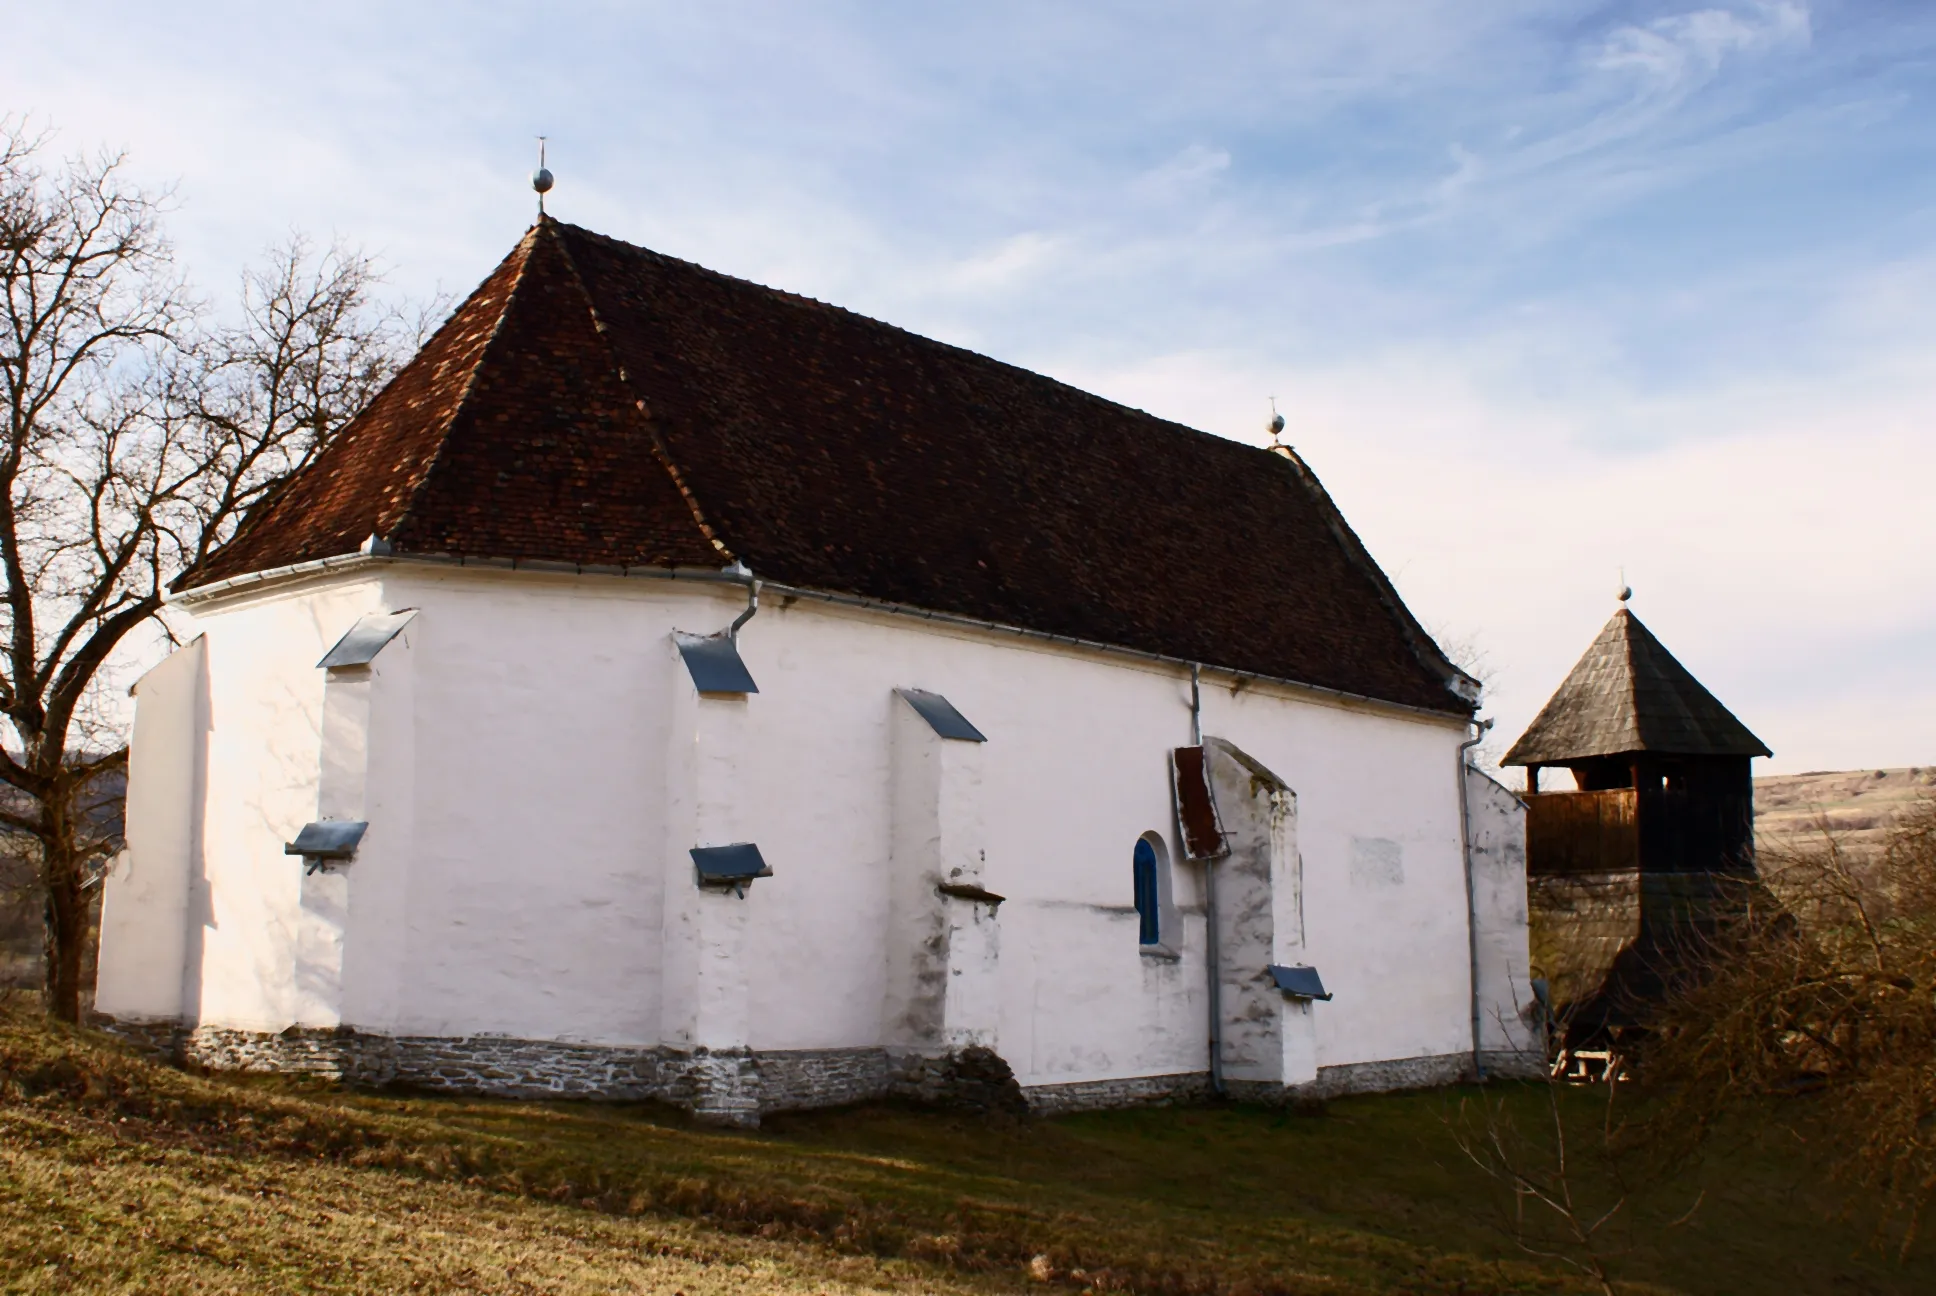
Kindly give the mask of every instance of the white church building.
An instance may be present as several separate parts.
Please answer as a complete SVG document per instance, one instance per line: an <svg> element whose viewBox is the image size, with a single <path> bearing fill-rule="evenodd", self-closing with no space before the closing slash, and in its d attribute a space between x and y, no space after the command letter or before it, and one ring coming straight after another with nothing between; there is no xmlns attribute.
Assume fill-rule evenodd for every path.
<svg viewBox="0 0 1936 1296"><path fill-rule="evenodd" d="M96 1005L118 1028L208 1063L506 1095L668 1099L717 1122L891 1095L980 1103L1019 1097L1043 1113L1225 1092L1260 1100L1431 1084L1537 1064L1528 978L1522 803L1466 764L1478 691L1423 632L1300 458L1210 436L815 301L748 283L543 218L372 405L172 594L201 632L137 684L125 852L106 880Z"/></svg>

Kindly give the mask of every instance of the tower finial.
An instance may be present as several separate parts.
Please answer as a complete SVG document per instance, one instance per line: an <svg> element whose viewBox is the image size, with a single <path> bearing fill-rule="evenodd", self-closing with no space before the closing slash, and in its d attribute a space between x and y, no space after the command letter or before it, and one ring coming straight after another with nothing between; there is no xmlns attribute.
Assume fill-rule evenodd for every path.
<svg viewBox="0 0 1936 1296"><path fill-rule="evenodd" d="M1267 426L1272 436L1273 446L1282 445L1282 435L1286 426L1286 421L1276 408L1274 395L1269 398L1272 411L1272 416Z"/></svg>
<svg viewBox="0 0 1936 1296"><path fill-rule="evenodd" d="M1617 592L1617 598L1623 606L1632 598L1633 590L1626 581L1624 574L1624 566L1620 570L1620 580Z"/></svg>
<svg viewBox="0 0 1936 1296"><path fill-rule="evenodd" d="M539 165L532 175L531 180L532 186L538 195L538 210L541 220L545 214L545 196L554 185L554 177L545 165L545 154L546 136L540 134L537 138L539 145Z"/></svg>

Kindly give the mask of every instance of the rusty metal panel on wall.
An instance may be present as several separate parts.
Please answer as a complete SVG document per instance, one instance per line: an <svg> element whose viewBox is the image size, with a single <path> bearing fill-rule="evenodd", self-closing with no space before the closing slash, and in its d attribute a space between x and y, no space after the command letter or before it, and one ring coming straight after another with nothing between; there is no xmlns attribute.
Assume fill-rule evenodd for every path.
<svg viewBox="0 0 1936 1296"><path fill-rule="evenodd" d="M1220 817L1210 785L1204 749L1200 746L1174 748L1172 755L1172 781L1179 831L1185 857L1192 860L1220 858L1229 852Z"/></svg>

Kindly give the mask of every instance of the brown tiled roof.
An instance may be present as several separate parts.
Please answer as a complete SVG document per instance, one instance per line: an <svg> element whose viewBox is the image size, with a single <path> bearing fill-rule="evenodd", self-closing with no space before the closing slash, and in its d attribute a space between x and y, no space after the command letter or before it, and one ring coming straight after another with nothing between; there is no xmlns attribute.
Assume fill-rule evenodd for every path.
<svg viewBox="0 0 1936 1296"><path fill-rule="evenodd" d="M720 566L737 557L766 579L1082 638L1454 714L1470 709L1447 686L1451 672L1302 462L1187 429L1029 372L814 301L772 290L550 220L537 225L386 391L183 586L349 552L374 533L405 553L635 567Z"/></svg>
<svg viewBox="0 0 1936 1296"><path fill-rule="evenodd" d="M1558 764L1592 757L1637 752L1699 756L1768 756L1772 753L1688 671L1630 611L1623 607L1615 614L1502 762L1508 765Z"/></svg>

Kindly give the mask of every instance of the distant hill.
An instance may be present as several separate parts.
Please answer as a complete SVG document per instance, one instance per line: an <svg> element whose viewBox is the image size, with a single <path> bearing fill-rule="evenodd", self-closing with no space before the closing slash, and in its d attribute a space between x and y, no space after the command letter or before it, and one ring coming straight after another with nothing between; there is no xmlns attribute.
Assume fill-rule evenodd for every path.
<svg viewBox="0 0 1936 1296"><path fill-rule="evenodd" d="M1824 824L1844 848L1860 858L1876 855L1896 813L1920 798L1936 796L1936 767L1905 768L1806 773L1759 778L1754 781L1757 850L1773 852L1821 843Z"/></svg>

